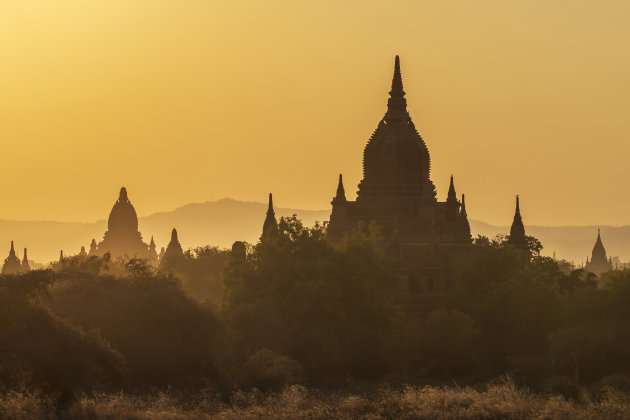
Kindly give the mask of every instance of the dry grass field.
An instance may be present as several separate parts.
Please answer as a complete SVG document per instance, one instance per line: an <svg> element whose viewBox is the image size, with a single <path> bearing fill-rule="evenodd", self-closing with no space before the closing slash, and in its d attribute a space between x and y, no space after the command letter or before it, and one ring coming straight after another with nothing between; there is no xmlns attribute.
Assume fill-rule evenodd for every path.
<svg viewBox="0 0 630 420"><path fill-rule="evenodd" d="M482 390L465 387L420 387L408 386L398 389L383 387L373 392L355 393L342 391L328 392L310 390L303 386L295 385L275 393L266 393L259 391L236 391L227 399L208 392L201 392L193 398L183 398L171 392L157 392L152 395L136 396L125 394L101 394L82 398L64 410L57 410L51 400L37 395L12 392L1 396L0 403L0 417L5 419L58 418L79 419L83 418L100 419L292 419L494 419L630 419L630 395L610 388L601 390L596 394L584 390L576 399L568 399L562 396L537 394L509 383L491 385Z"/></svg>

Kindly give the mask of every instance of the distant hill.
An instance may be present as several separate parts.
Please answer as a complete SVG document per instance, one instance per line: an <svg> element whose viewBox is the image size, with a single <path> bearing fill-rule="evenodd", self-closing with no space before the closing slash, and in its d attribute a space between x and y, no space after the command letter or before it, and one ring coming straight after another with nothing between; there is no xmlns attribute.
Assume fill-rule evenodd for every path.
<svg viewBox="0 0 630 420"><path fill-rule="evenodd" d="M236 240L256 242L259 238L267 207L266 203L246 202L226 198L216 201L187 204L172 211L156 213L139 219L139 229L148 243L152 234L159 248L168 244L172 227L176 227L184 248L206 245L229 247ZM92 238L100 241L106 228L106 219L91 223L76 223L45 221L20 221L0 220L0 258L7 254L11 240L15 240L16 249L21 259L23 247L27 245L30 259L43 263L57 259L62 248L66 255L78 253L82 245L88 248ZM540 239L544 246L543 254L551 255L555 249L558 258L565 258L580 263L589 255L597 235L597 226L566 226L560 227L526 226L527 233ZM609 254L620 257L625 262L630 256L630 226L615 227L601 226L603 241ZM327 220L331 210L312 210L276 208L277 217L297 214L307 225ZM509 226L494 226L480 221L470 220L473 235L481 234L489 236L508 233Z"/></svg>

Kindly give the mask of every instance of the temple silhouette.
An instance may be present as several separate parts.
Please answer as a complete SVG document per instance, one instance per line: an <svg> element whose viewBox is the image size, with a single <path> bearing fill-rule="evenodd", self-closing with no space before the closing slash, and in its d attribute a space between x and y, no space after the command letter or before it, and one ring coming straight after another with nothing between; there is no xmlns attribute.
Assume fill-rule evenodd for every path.
<svg viewBox="0 0 630 420"><path fill-rule="evenodd" d="M13 241L11 241L11 245L8 257L4 261L4 263L1 272L2 275L18 274L22 272L22 265L19 259L16 254ZM26 248L25 253L26 255Z"/></svg>
<svg viewBox="0 0 630 420"><path fill-rule="evenodd" d="M372 222L376 222L383 238L383 246L390 257L398 262L402 274L407 280L407 287L411 293L429 293L446 289L449 284L449 277L458 262L472 251L472 240L463 194L460 202L457 196L452 175L446 201L438 201L436 189L430 177L431 164L429 151L424 141L416 129L408 112L402 80L399 57L396 55L393 78L386 112L365 147L363 155L363 178L359 183L356 202L346 199L342 175L340 175L336 193L332 201L332 210L328 227L328 236L334 242L339 242L346 232L359 226L367 226Z"/></svg>
<svg viewBox="0 0 630 420"><path fill-rule="evenodd" d="M593 273L599 276L604 273L613 269L612 259L607 257L606 251L601 238L600 230L598 227L598 232L596 241L592 251L591 259L589 262L588 256L586 261L585 270Z"/></svg>
<svg viewBox="0 0 630 420"><path fill-rule="evenodd" d="M151 246L143 242L141 233L138 230L138 218L134 207L131 203L128 197L126 188L122 187L120 191L118 200L115 203L110 213L108 220L108 228L104 235L103 240L97 244L95 239L92 239L88 256L101 256L106 253L110 253L113 259L121 258L142 258L147 259L153 262L157 265L157 255L155 252L155 242L151 241Z"/></svg>

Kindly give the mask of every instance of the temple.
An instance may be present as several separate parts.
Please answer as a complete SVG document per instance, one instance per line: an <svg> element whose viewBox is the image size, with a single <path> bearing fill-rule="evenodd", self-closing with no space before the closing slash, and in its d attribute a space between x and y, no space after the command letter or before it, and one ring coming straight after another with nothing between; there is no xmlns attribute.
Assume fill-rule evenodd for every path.
<svg viewBox="0 0 630 420"><path fill-rule="evenodd" d="M273 202L272 193L269 193L268 209L266 215L265 222L264 220L262 234L263 236L268 230L277 226L277 221L275 217L275 212L273 206Z"/></svg>
<svg viewBox="0 0 630 420"><path fill-rule="evenodd" d="M587 261L585 266L585 270L593 273L599 276L604 273L613 269L612 259L608 258L607 257L605 248L601 239L600 229L598 227L598 233L596 241L592 251L591 260L589 261L587 256Z"/></svg>
<svg viewBox="0 0 630 420"><path fill-rule="evenodd" d="M159 261L159 269L164 271L175 270L180 269L182 265L184 258L184 253L180 243L178 239L178 235L176 230L174 227L172 231L171 239L163 255Z"/></svg>
<svg viewBox="0 0 630 420"><path fill-rule="evenodd" d="M342 176L340 174L335 196L332 201L332 211L328 228L328 236L334 242L339 242L347 231L376 222L383 238L383 248L398 263L402 277L407 280L407 288L412 294L433 293L448 288L450 274L463 256L471 254L472 240L465 204L457 199L454 180L451 176L446 200L442 202L437 199L437 193L430 176L430 156L427 146L415 127L407 110L405 95L403 88L399 57L396 56L392 84L386 112L365 147L363 157L363 178L359 183L356 202L347 200Z"/></svg>
<svg viewBox="0 0 630 420"><path fill-rule="evenodd" d="M24 252L22 261L21 266L21 271L25 273L31 271L31 268L28 259L27 252L27 248L24 248Z"/></svg>
<svg viewBox="0 0 630 420"><path fill-rule="evenodd" d="M4 261L4 263L1 272L2 275L7 275L18 274L22 272L22 267L19 259L16 254L13 241L11 241L11 246L8 257Z"/></svg>
<svg viewBox="0 0 630 420"><path fill-rule="evenodd" d="M149 245L149 260L155 265L157 265L159 257L157 252L156 249L156 244L155 244L153 236L152 235Z"/></svg>
<svg viewBox="0 0 630 420"><path fill-rule="evenodd" d="M90 246L89 256L96 255L100 256L109 253L114 260L118 258L146 258L151 260L151 253L148 245L142 241L142 237L138 229L138 218L135 209L128 198L126 188L122 187L120 191L119 196L110 213L108 220L108 229L105 233L102 241L98 245L94 239Z"/></svg>

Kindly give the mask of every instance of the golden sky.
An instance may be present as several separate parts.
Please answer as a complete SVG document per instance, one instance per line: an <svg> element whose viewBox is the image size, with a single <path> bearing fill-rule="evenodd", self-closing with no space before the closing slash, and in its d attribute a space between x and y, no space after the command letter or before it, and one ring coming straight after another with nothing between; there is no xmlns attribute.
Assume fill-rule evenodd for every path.
<svg viewBox="0 0 630 420"><path fill-rule="evenodd" d="M432 178L444 200L451 172L458 193L465 192L469 217L495 224L510 224L515 194L520 193L523 216L527 224L630 224L630 195L624 187L630 177L630 123L627 116L630 108L630 2L623 0L332 1L92 0L4 0L0 2L0 160L1 219L36 219L90 221L106 217L123 184L140 215L227 196L242 200L263 201L271 190L278 206L325 209L334 195L338 173L343 172L349 198L353 198L361 176L363 147L385 111L395 53L400 55L410 114L432 153Z"/></svg>

